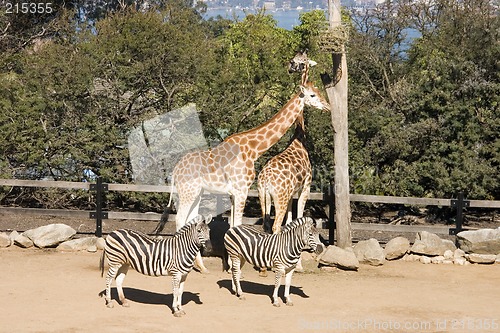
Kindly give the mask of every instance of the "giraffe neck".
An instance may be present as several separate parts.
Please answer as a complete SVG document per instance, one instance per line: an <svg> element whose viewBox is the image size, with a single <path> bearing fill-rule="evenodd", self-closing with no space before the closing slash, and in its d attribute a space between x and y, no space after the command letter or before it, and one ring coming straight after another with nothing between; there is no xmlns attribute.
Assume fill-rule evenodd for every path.
<svg viewBox="0 0 500 333"><path fill-rule="evenodd" d="M225 140L227 142L233 142L239 144L242 152L246 152L247 158L255 160L259 157L280 140L280 139L292 125L298 116L303 112L304 104L303 94L298 93L276 114L267 122L253 129L240 133L232 135Z"/></svg>

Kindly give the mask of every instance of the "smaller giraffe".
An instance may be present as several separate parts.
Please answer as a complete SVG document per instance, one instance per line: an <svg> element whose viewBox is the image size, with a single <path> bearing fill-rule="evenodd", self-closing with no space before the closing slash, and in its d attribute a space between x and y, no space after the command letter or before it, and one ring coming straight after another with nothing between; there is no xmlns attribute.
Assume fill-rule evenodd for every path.
<svg viewBox="0 0 500 333"><path fill-rule="evenodd" d="M284 151L270 159L259 174L257 183L265 230L270 231L270 221L271 199L275 207L275 219L272 228L272 232L276 233L280 231L282 222L285 220L286 224L290 223L292 219L292 199L295 194L299 195L297 207L297 218L303 216L304 208L310 192L310 187L312 180L312 169L308 153L305 147L305 138L304 121L303 117L299 117L296 122L296 127L294 135L290 143Z"/></svg>

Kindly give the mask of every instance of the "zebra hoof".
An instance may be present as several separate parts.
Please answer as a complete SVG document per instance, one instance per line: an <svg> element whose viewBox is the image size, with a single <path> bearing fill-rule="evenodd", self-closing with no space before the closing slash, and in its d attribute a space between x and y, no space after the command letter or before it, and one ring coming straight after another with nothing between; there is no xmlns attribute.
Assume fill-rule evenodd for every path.
<svg viewBox="0 0 500 333"><path fill-rule="evenodd" d="M268 270L261 270L259 273L259 277L266 277L268 276L267 271Z"/></svg>
<svg viewBox="0 0 500 333"><path fill-rule="evenodd" d="M173 313L174 317L182 317L183 315L182 311L177 311Z"/></svg>
<svg viewBox="0 0 500 333"><path fill-rule="evenodd" d="M130 303L126 300L124 300L121 305L123 306L121 307L126 307L126 308L130 307Z"/></svg>
<svg viewBox="0 0 500 333"><path fill-rule="evenodd" d="M238 299L243 301L246 300L246 297L242 295L241 295L237 298L240 298Z"/></svg>
<svg viewBox="0 0 500 333"><path fill-rule="evenodd" d="M272 304L274 305L272 306L276 307L280 307L280 303L277 302Z"/></svg>
<svg viewBox="0 0 500 333"><path fill-rule="evenodd" d="M114 304L110 301L111 302L107 302L106 305L107 308L113 308L114 306Z"/></svg>
<svg viewBox="0 0 500 333"><path fill-rule="evenodd" d="M286 306L293 306L294 305L292 301L288 301L284 304L286 304Z"/></svg>

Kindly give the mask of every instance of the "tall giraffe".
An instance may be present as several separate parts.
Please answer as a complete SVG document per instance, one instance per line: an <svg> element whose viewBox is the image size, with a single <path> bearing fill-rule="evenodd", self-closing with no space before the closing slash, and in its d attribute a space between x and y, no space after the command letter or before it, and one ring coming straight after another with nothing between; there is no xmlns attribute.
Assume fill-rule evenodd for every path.
<svg viewBox="0 0 500 333"><path fill-rule="evenodd" d="M300 85L300 91L289 100L284 107L267 122L253 129L229 136L222 143L210 150L191 152L183 156L175 166L172 173L173 183L177 189L179 199L176 218L176 228L178 229L197 215L201 196L204 190L214 193L230 194L232 200L231 211L230 227L241 225L245 204L249 189L255 178L254 162L281 138L303 112L304 106L308 105L323 110L330 110L330 105L321 95L320 91L311 82ZM197 265L203 273L207 271L199 254L196 260Z"/></svg>
<svg viewBox="0 0 500 333"><path fill-rule="evenodd" d="M310 162L308 153L305 147L305 130L303 113L295 121L296 127L294 135L291 141L285 150L268 161L258 176L258 190L261 206L264 224L265 229L270 223L271 198L275 208L275 219L272 228L272 232L277 234L281 229L281 224L287 214L286 224L292 221L292 199L294 194L299 193L297 213L297 218L303 216L304 208L310 192L310 187L312 180L312 168ZM304 85L308 80L310 66L311 67L317 64L308 58L306 51L302 52L298 52L290 62L289 68L289 72L293 72L302 71L301 84Z"/></svg>

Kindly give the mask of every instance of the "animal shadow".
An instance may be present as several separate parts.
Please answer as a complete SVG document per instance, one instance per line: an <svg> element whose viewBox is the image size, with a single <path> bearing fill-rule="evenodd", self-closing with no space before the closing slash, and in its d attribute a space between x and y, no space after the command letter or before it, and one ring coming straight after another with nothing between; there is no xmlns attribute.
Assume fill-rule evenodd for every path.
<svg viewBox="0 0 500 333"><path fill-rule="evenodd" d="M173 299L173 293L166 294L162 294L129 287L123 287L125 297L130 301L138 303L156 305L164 305L170 308L171 311L173 311L172 305ZM182 297L182 305L186 305L190 302L194 302L196 304L203 304L200 298L198 293L193 293L184 291ZM120 304L118 298L118 294L116 288L111 288L111 298ZM99 293L99 296L104 297L105 295L105 289Z"/></svg>
<svg viewBox="0 0 500 333"><path fill-rule="evenodd" d="M248 281L241 280L240 282L243 293L248 294L261 295L267 295L272 303L272 296L274 289L274 284L264 284ZM309 298L308 294L305 294L301 287L296 287L292 285L290 288L290 294L298 295L303 298ZM217 283L219 288L223 288L227 289L232 294L232 280L219 280ZM285 301L283 298L284 290L285 285L281 285L278 291L278 295Z"/></svg>

